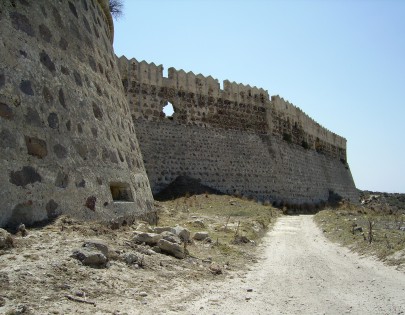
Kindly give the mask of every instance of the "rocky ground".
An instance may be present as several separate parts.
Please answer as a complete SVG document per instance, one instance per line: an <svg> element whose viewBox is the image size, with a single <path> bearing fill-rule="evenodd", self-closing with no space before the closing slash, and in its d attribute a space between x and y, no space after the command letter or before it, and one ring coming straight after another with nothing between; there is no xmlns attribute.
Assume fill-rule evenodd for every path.
<svg viewBox="0 0 405 315"><path fill-rule="evenodd" d="M400 207L388 208L386 201L392 199L367 195L362 205L357 206L341 204L338 208L321 211L315 217L306 215L281 216L281 210L249 200L226 196L199 194L155 203L160 212L157 227L141 221L115 229L98 223L80 222L68 217L61 217L52 223L40 228L21 229L17 234L12 235L0 230L0 314L247 314L272 314L311 313L339 314L343 313L404 314L402 299L404 295L405 235L403 229L404 215ZM398 271L370 257L361 257L329 241L335 241L359 252L374 255L395 267ZM371 243L368 226L372 222Z"/></svg>
<svg viewBox="0 0 405 315"><path fill-rule="evenodd" d="M269 206L261 205L251 201L236 198L203 194L198 196L180 198L155 204L160 210L158 227L150 226L145 222L139 222L113 230L101 224L76 221L68 217L60 217L56 222L40 228L23 229L15 235L0 237L0 281L0 314L135 314L146 313L160 305L155 314L181 311L182 303L168 306L165 302L167 293L191 286L197 289L214 281L223 281L233 272L242 270L256 260L254 248L266 231L267 226L281 213Z"/></svg>

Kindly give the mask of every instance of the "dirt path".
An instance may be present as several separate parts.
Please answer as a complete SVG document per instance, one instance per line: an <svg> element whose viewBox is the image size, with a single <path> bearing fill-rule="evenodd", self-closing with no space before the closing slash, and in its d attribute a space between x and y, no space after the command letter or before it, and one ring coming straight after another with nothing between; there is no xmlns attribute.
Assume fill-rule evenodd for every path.
<svg viewBox="0 0 405 315"><path fill-rule="evenodd" d="M280 218L262 245L264 258L245 275L240 274L229 281L201 287L200 294L194 295L193 299L186 302L188 307L178 310L183 314L342 314L346 313L357 314L405 314L405 274L370 258L363 258L327 241L315 224L312 216L291 216Z"/></svg>

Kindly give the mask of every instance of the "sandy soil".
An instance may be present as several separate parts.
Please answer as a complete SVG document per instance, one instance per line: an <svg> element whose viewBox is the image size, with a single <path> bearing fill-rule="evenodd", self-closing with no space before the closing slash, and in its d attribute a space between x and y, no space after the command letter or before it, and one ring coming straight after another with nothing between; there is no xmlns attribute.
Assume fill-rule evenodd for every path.
<svg viewBox="0 0 405 315"><path fill-rule="evenodd" d="M188 302L189 307L183 310L185 314L341 314L347 313L356 314L405 314L405 274L368 257L360 257L346 249L327 241L315 224L312 216L289 216L280 218L273 229L262 244L262 259L245 275L240 275L226 282L213 284L209 287L204 287L203 293Z"/></svg>

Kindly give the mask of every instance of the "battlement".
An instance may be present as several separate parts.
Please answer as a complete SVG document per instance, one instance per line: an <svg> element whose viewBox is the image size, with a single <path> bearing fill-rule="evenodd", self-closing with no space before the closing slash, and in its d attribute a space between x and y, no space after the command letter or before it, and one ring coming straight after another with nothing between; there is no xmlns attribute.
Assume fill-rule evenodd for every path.
<svg viewBox="0 0 405 315"><path fill-rule="evenodd" d="M251 87L250 85L245 85L234 82L230 82L229 80L225 80L224 83L224 91L223 91L226 96L226 98L232 101L239 102L247 101L248 103L255 102L265 102L269 100L269 96L268 91L261 88L257 88L256 86Z"/></svg>
<svg viewBox="0 0 405 315"><path fill-rule="evenodd" d="M168 77L163 77L163 66L153 63L149 63L145 61L139 61L134 58L129 60L124 56L118 57L118 62L121 72L122 78L131 78L139 83L157 86L163 86L183 92L222 98L234 102L242 102L249 101L247 103L263 101L261 102L269 101L269 96L268 91L255 86L245 85L227 80L223 80L223 89L220 88L219 80L212 77L211 75L207 76L200 74L195 74L191 71L187 72L182 69L178 70L172 67L168 68Z"/></svg>
<svg viewBox="0 0 405 315"><path fill-rule="evenodd" d="M129 60L124 56L117 58L124 85L132 95L128 101L132 105L133 115L136 119L141 118L158 121L166 118L161 109L169 102L174 106L175 114L172 119L183 124L199 125L209 129L215 127L251 131L261 134L272 134L296 144L346 160L346 140L325 128L315 121L300 109L277 95L269 97L268 91L257 87L224 80L222 90L218 80L212 77L176 69L172 67L168 69L168 77L163 76L163 66L134 59Z"/></svg>
<svg viewBox="0 0 405 315"><path fill-rule="evenodd" d="M278 95L273 95L275 96L271 96L271 102L273 110L281 113L284 117L289 119L292 124L296 123L308 134L314 137L340 148L346 148L346 139L332 132L326 128L322 126L299 108L294 105Z"/></svg>

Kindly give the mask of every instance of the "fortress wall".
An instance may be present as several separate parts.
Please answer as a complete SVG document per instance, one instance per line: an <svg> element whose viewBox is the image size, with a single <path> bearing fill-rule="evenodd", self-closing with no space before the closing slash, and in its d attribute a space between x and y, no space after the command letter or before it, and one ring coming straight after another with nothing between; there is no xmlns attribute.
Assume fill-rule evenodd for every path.
<svg viewBox="0 0 405 315"><path fill-rule="evenodd" d="M51 0L33 1L13 1L5 0L0 2L1 57L0 72L0 192L0 226L14 226L20 223L28 224L54 218L63 212L83 219L106 220L142 214L153 209L153 200L132 121L112 47L113 27L107 0L65 0L56 2ZM112 187L119 190L119 200L114 200Z"/></svg>
<svg viewBox="0 0 405 315"><path fill-rule="evenodd" d="M346 140L332 133L319 125L298 108L277 96L270 98L266 90L225 80L222 91L216 79L169 67L167 78L163 77L163 67L120 57L121 68L128 69L122 75L124 85L153 193L158 193L178 176L185 175L198 179L204 184L230 194L236 193L273 201L287 201L291 203L314 203L327 200L330 189L353 201L357 200L357 192L346 159ZM175 112L173 117L165 117L162 110L168 101L172 104Z"/></svg>
<svg viewBox="0 0 405 315"><path fill-rule="evenodd" d="M118 61L134 119L145 118L150 121L159 121L165 118L162 109L169 101L174 106L175 114L172 119L187 124L197 125L208 128L213 127L252 131L266 134L270 132L281 139L287 135L291 135L291 142L301 145L325 154L346 160L346 140L323 127L307 115L299 108L277 96L269 97L268 92L264 89L225 80L222 91L218 81L210 76L206 77L174 68L168 68L168 78L163 76L163 67L143 61L139 62L135 59L128 60L124 55Z"/></svg>
<svg viewBox="0 0 405 315"><path fill-rule="evenodd" d="M231 129L255 131L261 133L267 133L266 111L268 107L268 94L264 90L225 81L224 90L220 89L219 81L210 76L206 77L200 74L196 75L190 72L168 68L168 78L162 77L163 67L143 62L139 62L134 59L129 60L124 57L119 57L120 68L125 69L122 77L134 119L142 118L152 121L159 121L165 118L162 109L169 102L173 105L175 112L172 119L181 123L189 125L196 125L207 128L214 128L218 127ZM233 95L234 91L238 96Z"/></svg>
<svg viewBox="0 0 405 315"><path fill-rule="evenodd" d="M186 126L173 121L148 122L143 120L136 120L137 133L143 154L145 165L152 188L153 193L158 193L174 180L177 176L184 175L200 179L203 184L229 194L239 194L252 197L261 200L289 202L293 204L314 203L327 200L331 190L356 202L357 195L349 169L338 160L301 147L267 135L260 135L243 131L206 128L195 126Z"/></svg>

